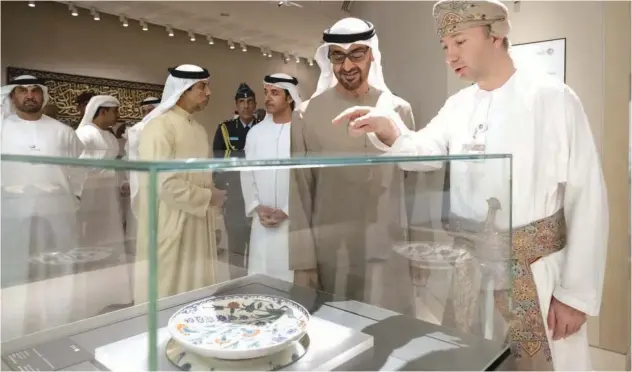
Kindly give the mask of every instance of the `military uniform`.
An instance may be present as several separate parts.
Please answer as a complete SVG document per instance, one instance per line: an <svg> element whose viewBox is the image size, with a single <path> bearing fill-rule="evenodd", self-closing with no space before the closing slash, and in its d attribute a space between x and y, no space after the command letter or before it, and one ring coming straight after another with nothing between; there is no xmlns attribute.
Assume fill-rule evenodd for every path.
<svg viewBox="0 0 632 372"><path fill-rule="evenodd" d="M246 267L247 259L247 246L250 238L251 218L247 218L245 214L245 208L240 179L240 172L231 170L214 172L214 182L216 187L227 191L227 199L224 204L223 212L228 239L229 262L231 266L231 279L237 276L232 267ZM249 126L244 125L238 117L220 123L216 131L213 142L214 157L219 158L245 157L244 149L247 135L250 129L262 119L255 116ZM242 83L237 92L235 99L254 97L254 93L247 85Z"/></svg>

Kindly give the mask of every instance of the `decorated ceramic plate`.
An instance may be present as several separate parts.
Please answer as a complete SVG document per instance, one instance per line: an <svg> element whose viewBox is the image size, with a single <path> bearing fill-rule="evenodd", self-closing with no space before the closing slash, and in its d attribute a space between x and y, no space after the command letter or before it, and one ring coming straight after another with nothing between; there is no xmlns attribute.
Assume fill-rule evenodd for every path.
<svg viewBox="0 0 632 372"><path fill-rule="evenodd" d="M242 360L227 360L200 356L194 353L187 351L173 339L169 340L166 346L166 354L168 359L180 369L186 371L276 371L291 365L304 356L310 344L309 335L305 334L300 340L292 342L289 346L276 353L262 357Z"/></svg>
<svg viewBox="0 0 632 372"><path fill-rule="evenodd" d="M31 257L30 261L34 263L52 265L77 264L97 262L105 259L109 257L113 254L112 248L100 247L98 248L76 248L66 252L47 252L38 254Z"/></svg>
<svg viewBox="0 0 632 372"><path fill-rule="evenodd" d="M84 263L97 262L109 258L113 253L113 249L104 247L100 247L96 248L76 248L70 251L69 253L73 258L76 263Z"/></svg>
<svg viewBox="0 0 632 372"><path fill-rule="evenodd" d="M33 263L49 265L53 265L74 264L73 260L71 256L64 252L47 252L31 256L30 261Z"/></svg>
<svg viewBox="0 0 632 372"><path fill-rule="evenodd" d="M211 297L190 304L177 311L169 320L168 329L172 337L187 350L205 357L234 360L256 358L272 354L280 351L305 335L310 318L308 311L296 302L276 296L258 295L231 295Z"/></svg>

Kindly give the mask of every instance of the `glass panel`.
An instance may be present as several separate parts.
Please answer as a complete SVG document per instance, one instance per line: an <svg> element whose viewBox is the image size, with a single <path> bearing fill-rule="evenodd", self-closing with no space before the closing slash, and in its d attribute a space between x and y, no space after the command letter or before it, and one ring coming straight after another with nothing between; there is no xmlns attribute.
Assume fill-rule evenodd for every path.
<svg viewBox="0 0 632 372"><path fill-rule="evenodd" d="M292 298L306 298L292 283L321 290L316 296L343 309L358 306L439 325L435 337L472 344L487 339L500 349L507 336L505 320L510 307L511 185L511 157L502 155L488 156L399 157L352 155L294 157L278 160L211 159L157 163L16 156L3 154L2 159L2 342L124 308L143 318L146 325L132 335L144 334L149 345L147 367L156 370L171 368L159 348L170 315L187 304L214 294L241 293L239 278L258 274L278 280L275 289L263 282L256 292L261 294L280 293L278 288L285 288ZM132 177L139 177L138 193L130 195L126 183ZM74 177L83 178L81 192L72 188ZM311 307L300 301L315 315L324 301ZM233 316L248 315L235 309ZM220 283L231 283L224 287L211 287Z"/></svg>
<svg viewBox="0 0 632 372"><path fill-rule="evenodd" d="M2 340L5 341L127 307L132 305L132 267L135 245L126 225L128 193L125 184L125 172L94 166L68 166L61 164L30 163L25 161L10 161L3 158L1 175L2 191L2 218L1 222L2 244Z"/></svg>

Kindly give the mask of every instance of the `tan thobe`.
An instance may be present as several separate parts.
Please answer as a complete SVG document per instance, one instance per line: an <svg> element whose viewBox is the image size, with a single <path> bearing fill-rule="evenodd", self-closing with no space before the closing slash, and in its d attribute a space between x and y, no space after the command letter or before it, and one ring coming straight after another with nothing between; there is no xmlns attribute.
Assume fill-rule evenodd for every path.
<svg viewBox="0 0 632 372"><path fill-rule="evenodd" d="M216 279L217 252L215 238L215 226L216 208L210 206L212 191L212 176L209 171L197 172L159 172L158 177L157 223L158 289L159 298L174 295L214 284ZM139 147L140 159L153 161L196 158L206 158L210 150L205 129L184 110L177 106L150 121L141 133ZM148 215L148 175L145 171L140 178L139 198L135 293L135 304L147 301Z"/></svg>
<svg viewBox="0 0 632 372"><path fill-rule="evenodd" d="M290 268L294 270L317 269L322 289L326 292L341 295L349 299L370 303L397 311L410 313L412 309L412 285L407 261L393 252L393 244L407 239L408 227L404 199L404 173L394 165L368 165L295 169L290 184ZM382 92L372 88L367 94L356 99L349 99L333 88L314 98L293 116L291 128L291 147L293 156L351 156L374 155L379 153L365 137L349 137L346 125L334 126L331 120L345 109L358 105L375 106ZM410 105L396 96L391 96L397 111L408 127L415 128ZM336 293L337 276L345 273L346 290L342 293ZM347 260L338 260L340 251L346 253Z"/></svg>

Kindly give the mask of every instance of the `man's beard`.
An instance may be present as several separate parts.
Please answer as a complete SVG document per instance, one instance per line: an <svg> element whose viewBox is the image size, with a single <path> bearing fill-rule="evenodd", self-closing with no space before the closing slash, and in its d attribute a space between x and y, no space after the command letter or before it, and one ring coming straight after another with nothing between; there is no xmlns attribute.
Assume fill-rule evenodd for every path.
<svg viewBox="0 0 632 372"><path fill-rule="evenodd" d="M354 91L360 88L364 81L364 75L363 77L362 72L359 68L355 68L349 71L341 71L335 74L338 81L346 90L350 91ZM345 79L345 75L350 75L354 75L353 80L349 80Z"/></svg>
<svg viewBox="0 0 632 372"><path fill-rule="evenodd" d="M28 101L24 101L21 105L16 105L17 110L18 110L25 113L33 114L39 112L42 108L42 103L38 104L37 102L30 100L26 100Z"/></svg>

